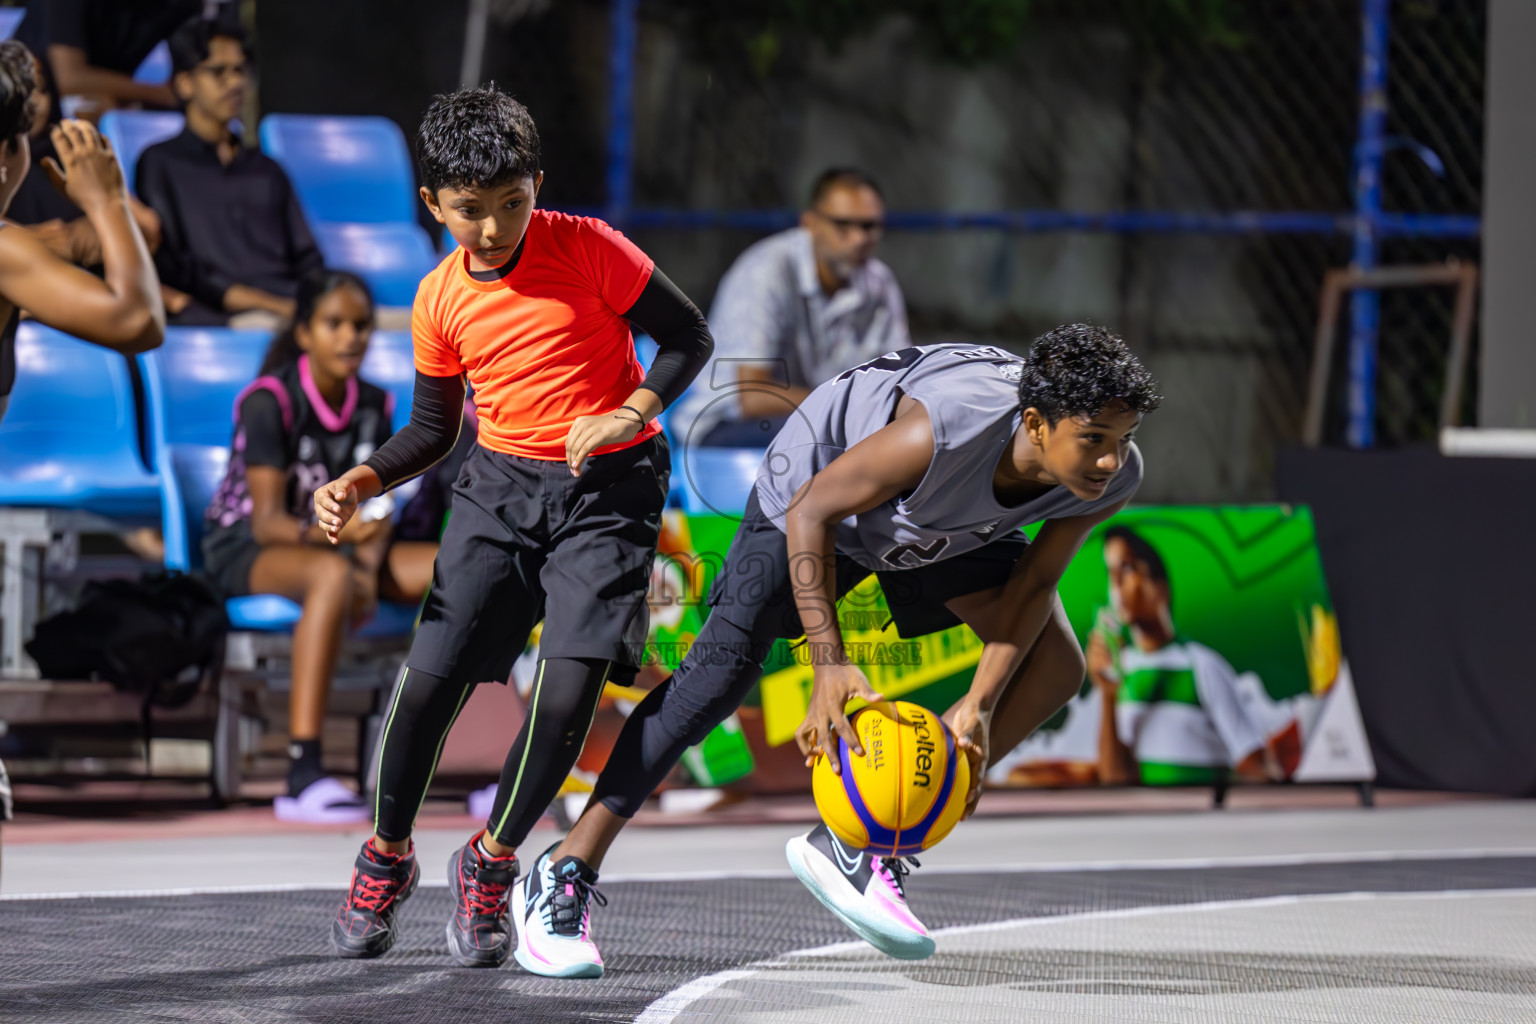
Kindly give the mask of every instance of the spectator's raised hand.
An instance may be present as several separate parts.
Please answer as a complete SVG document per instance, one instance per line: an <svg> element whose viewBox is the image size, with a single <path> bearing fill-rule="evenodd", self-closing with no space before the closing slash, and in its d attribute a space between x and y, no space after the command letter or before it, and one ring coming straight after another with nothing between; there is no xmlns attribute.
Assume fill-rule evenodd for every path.
<svg viewBox="0 0 1536 1024"><path fill-rule="evenodd" d="M110 145L89 122L67 119L53 128L50 134L59 158L45 157L44 167L55 187L81 209L88 211L93 207L114 199L126 199L127 194L122 170Z"/></svg>

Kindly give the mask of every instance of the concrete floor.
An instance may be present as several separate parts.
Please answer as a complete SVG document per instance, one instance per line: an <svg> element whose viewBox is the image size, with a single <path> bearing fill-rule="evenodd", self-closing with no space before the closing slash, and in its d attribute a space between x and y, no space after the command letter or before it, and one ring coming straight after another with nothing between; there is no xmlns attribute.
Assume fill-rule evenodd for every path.
<svg viewBox="0 0 1536 1024"><path fill-rule="evenodd" d="M321 927L336 897L346 878L363 830L279 831L260 807L176 818L164 836L139 824L39 823L8 825L0 903L0 1017L39 1024L73 1020L89 1005L94 1020L271 1021L418 1019L411 1007L431 1007L433 1020L632 1020L647 1024L816 1024L856 1020L1014 1022L1480 1021L1536 1023L1536 801L1450 800L1368 810L1347 806L1153 810L976 818L927 855L911 882L914 909L933 923L939 951L919 964L887 960L848 934L789 877L781 849L805 822L631 828L615 847L603 878L613 902L594 919L612 970L599 983L550 982L508 965L496 972L464 971L448 964L440 929L449 909L440 866L476 825L456 809L427 814L417 838L427 891L406 908L402 945L382 960L342 964L325 951ZM109 943L92 958L114 987L106 1004L85 988L64 951L106 941L98 920L139 935L134 944ZM209 932L207 952L184 944L221 900L260 942ZM529 839L529 852L556 840L558 832L541 828ZM45 897L133 892L128 900Z"/></svg>
<svg viewBox="0 0 1536 1024"><path fill-rule="evenodd" d="M1242 862L1310 858L1327 860L1491 853L1536 853L1536 801L1474 801L1425 806L1314 810L1243 810L973 819L923 858L924 870L1037 869ZM228 835L111 839L110 871L104 871L100 847L85 837L71 842L28 842L26 826L6 827L0 834L6 842L0 894L90 893L240 886L340 886L346 883L352 859L367 830L277 831L253 826ZM789 874L782 853L785 840L806 830L803 823L630 829L615 845L604 873L605 879ZM415 836L423 864L443 863L476 825L455 815L452 828L424 828ZM540 851L560 836L553 829L537 829L526 847Z"/></svg>

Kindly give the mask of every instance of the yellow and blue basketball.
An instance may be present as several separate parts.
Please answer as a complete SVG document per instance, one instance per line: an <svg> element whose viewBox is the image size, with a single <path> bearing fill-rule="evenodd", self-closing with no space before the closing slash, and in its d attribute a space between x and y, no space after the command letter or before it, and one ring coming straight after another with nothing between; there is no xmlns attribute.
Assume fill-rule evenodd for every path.
<svg viewBox="0 0 1536 1024"><path fill-rule="evenodd" d="M970 760L958 749L953 734L935 713L912 703L889 700L860 709L850 719L866 753L861 757L854 755L840 738L841 777L833 772L826 757L818 758L813 771L813 794L824 822L845 845L879 856L908 856L934 846L954 828L962 816L970 783Z"/></svg>

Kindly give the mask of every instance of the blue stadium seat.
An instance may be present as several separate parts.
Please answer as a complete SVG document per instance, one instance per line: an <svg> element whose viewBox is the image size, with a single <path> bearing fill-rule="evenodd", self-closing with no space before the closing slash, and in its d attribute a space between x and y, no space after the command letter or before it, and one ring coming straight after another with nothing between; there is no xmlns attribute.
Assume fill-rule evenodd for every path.
<svg viewBox="0 0 1536 1024"><path fill-rule="evenodd" d="M167 84L172 76L172 61L167 42L162 39L152 50L135 71L133 77L136 82L147 84Z"/></svg>
<svg viewBox="0 0 1536 1024"><path fill-rule="evenodd" d="M262 150L282 164L293 182L310 221L319 222L379 223L383 222L416 223L417 186L408 146L401 130L392 120L382 117L270 114L261 121L260 136Z"/></svg>
<svg viewBox="0 0 1536 1024"><path fill-rule="evenodd" d="M114 519L151 521L159 517L159 485L141 457L137 408L128 360L122 355L31 322L22 323L16 337L17 378L6 415L0 422L0 505L61 508L92 512Z"/></svg>
<svg viewBox="0 0 1536 1024"><path fill-rule="evenodd" d="M741 515L754 484L765 451L754 448L719 448L699 447L685 450L673 449L673 481L680 480L682 508L689 514Z"/></svg>
<svg viewBox="0 0 1536 1024"><path fill-rule="evenodd" d="M0 40L13 38L20 25L26 16L26 8L0 8Z"/></svg>
<svg viewBox="0 0 1536 1024"><path fill-rule="evenodd" d="M409 330L391 331L376 330L372 336L367 354L361 369L361 376L366 380L390 392L394 396L393 429L398 430L408 422L414 393L415 372L412 335Z"/></svg>
<svg viewBox="0 0 1536 1024"><path fill-rule="evenodd" d="M437 265L441 258L432 247L430 236L416 223L341 223L316 221L311 226L327 265L353 271L366 280L379 305L411 307L421 279Z"/></svg>
<svg viewBox="0 0 1536 1024"><path fill-rule="evenodd" d="M233 428L234 399L255 377L271 337L266 332L219 329L171 328L161 349L140 356L152 417L155 461L159 474L167 568L187 570L200 566L204 513L227 468ZM225 605L233 628L239 631L287 632L299 621L300 605L278 595L251 595L230 600ZM361 637L402 635L413 627L417 609L381 603L378 615L357 634Z"/></svg>
<svg viewBox="0 0 1536 1024"><path fill-rule="evenodd" d="M100 132L113 147L122 166L129 191L135 190L137 163L144 149L180 134L184 126L184 117L180 112L154 111L112 110L103 114L99 123Z"/></svg>

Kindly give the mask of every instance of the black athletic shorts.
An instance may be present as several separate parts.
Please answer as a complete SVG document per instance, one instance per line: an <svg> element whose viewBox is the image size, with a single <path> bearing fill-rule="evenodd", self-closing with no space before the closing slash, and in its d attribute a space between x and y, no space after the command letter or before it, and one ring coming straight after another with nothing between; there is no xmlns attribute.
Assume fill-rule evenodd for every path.
<svg viewBox="0 0 1536 1024"><path fill-rule="evenodd" d="M209 527L202 540L203 571L227 599L251 595L250 575L255 562L263 548L253 537L250 522L247 518L227 527ZM327 545L320 549L351 557L355 545L344 544L335 547Z"/></svg>
<svg viewBox="0 0 1536 1024"><path fill-rule="evenodd" d="M761 630L768 627L776 638L794 638L804 633L795 603L785 534L763 514L754 489L723 567L712 585L707 601L711 615L722 615L750 634L762 636ZM960 619L944 605L954 598L990 589L1004 584L1029 543L1021 533L1006 535L976 550L914 569L875 572L899 636L908 639L960 625ZM837 595L839 600L872 572L841 552L836 555Z"/></svg>
<svg viewBox="0 0 1536 1024"><path fill-rule="evenodd" d="M466 460L454 488L451 515L436 558L432 584L407 664L416 671L463 680L505 682L534 625L542 618L541 657L598 658L619 663L615 678L626 678L641 663L650 618L646 599L670 477L670 453L661 434L623 450L589 458L580 477L572 477L566 462L521 458L476 447Z"/></svg>

